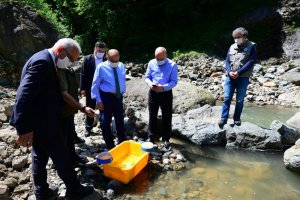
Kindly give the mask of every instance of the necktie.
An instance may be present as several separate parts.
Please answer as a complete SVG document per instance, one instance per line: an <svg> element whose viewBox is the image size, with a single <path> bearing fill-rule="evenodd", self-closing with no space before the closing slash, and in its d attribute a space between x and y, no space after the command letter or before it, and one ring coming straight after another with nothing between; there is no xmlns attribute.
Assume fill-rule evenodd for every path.
<svg viewBox="0 0 300 200"><path fill-rule="evenodd" d="M119 81L117 70L117 68L113 68L114 74L115 83L116 87L116 95L117 99L121 98L122 94L121 96Z"/></svg>

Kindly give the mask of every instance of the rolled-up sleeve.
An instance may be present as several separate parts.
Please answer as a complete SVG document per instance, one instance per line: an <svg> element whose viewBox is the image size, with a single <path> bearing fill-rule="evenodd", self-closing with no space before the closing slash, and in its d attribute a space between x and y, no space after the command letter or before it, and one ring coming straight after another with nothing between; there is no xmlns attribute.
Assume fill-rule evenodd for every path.
<svg viewBox="0 0 300 200"><path fill-rule="evenodd" d="M164 91L168 91L175 87L177 85L178 81L178 69L177 64L174 64L172 68L172 71L170 77L170 81L167 83L163 85L164 89Z"/></svg>
<svg viewBox="0 0 300 200"><path fill-rule="evenodd" d="M100 95L100 84L102 80L101 69L101 65L98 65L95 71L92 84L91 93L91 98L96 100L97 103L101 103L102 101Z"/></svg>

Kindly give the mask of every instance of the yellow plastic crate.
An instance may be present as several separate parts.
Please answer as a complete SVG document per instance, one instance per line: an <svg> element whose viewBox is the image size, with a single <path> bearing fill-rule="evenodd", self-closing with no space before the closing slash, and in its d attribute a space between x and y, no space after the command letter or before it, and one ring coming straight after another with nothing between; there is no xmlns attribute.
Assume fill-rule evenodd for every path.
<svg viewBox="0 0 300 200"><path fill-rule="evenodd" d="M109 151L112 155L113 159L111 163L103 165L103 172L106 177L117 180L125 184L126 184L132 180L147 164L148 163L149 153L141 151L141 144L133 141L125 141L120 144L114 148Z"/></svg>

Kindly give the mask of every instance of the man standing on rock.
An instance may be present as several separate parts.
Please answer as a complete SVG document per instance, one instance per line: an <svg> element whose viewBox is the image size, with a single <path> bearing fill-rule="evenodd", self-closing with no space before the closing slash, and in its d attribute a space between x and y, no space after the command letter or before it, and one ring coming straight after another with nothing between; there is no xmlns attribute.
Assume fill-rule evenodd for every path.
<svg viewBox="0 0 300 200"><path fill-rule="evenodd" d="M155 59L153 59L149 62L145 77L145 82L150 88L148 96L149 118L148 141L154 142L155 137L158 133L157 122L158 109L161 108L162 114L162 138L163 144L166 149L171 149L169 141L171 136L172 128L172 110L173 98L172 89L177 85L178 79L178 68L176 63L171 60L167 58L167 53L165 47L158 47L155 51Z"/></svg>
<svg viewBox="0 0 300 200"><path fill-rule="evenodd" d="M98 65L95 72L92 85L91 93L91 97L96 100L97 104L97 108L101 111L101 124L102 132L107 148L111 149L115 146L111 129L112 116L114 116L116 126L118 141L120 143L126 140L125 136L123 102L123 96L126 91L126 76L125 67L123 63L119 62L120 56L118 50L114 49L108 50L108 60Z"/></svg>
<svg viewBox="0 0 300 200"><path fill-rule="evenodd" d="M222 128L226 124L229 116L230 105L235 91L236 89L236 101L235 110L233 118L235 125L240 126L241 124L241 115L243 108L244 100L249 82L249 77L251 76L256 58L256 45L252 42L247 39L248 35L248 31L242 27L241 27L234 30L232 34L234 39L235 43L231 45L227 54L225 65L226 65L227 76L225 82L225 86L224 100L222 104L222 112L221 119L217 124Z"/></svg>
<svg viewBox="0 0 300 200"><path fill-rule="evenodd" d="M86 97L86 106L90 107L94 109L96 105L96 101L95 100L91 98L91 88L95 70L98 65L106 60L105 53L106 44L103 42L96 42L94 49L94 53L86 56L84 58L81 70L81 75L80 84L81 94ZM86 130L85 135L86 137L90 135L93 127L94 120L95 119L88 116L86 116L85 121L85 128Z"/></svg>
<svg viewBox="0 0 300 200"><path fill-rule="evenodd" d="M32 171L34 183L34 192L37 200L48 199L53 191L49 189L47 181L47 173L46 166L50 157L54 164L58 174L65 184L67 189L66 195L67 199L77 199L88 195L94 191L92 187L88 186L82 186L77 178L70 158L68 149L64 142L62 132L60 128L60 121L63 104L63 99L60 91L58 79L58 67L62 68L70 65L77 60L81 52L80 46L75 40L68 38L59 39L52 48L43 50L33 55L27 62L23 68L20 85L17 91L16 99L10 124L16 127L18 135L17 142L21 145L27 147L32 146ZM85 108L82 106L82 110Z"/></svg>

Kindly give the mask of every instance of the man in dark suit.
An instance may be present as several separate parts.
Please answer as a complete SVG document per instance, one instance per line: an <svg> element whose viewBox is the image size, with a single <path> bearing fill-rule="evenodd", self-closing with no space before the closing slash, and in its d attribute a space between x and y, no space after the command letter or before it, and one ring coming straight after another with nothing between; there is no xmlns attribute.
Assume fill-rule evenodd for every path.
<svg viewBox="0 0 300 200"><path fill-rule="evenodd" d="M106 60L105 53L106 44L103 42L96 42L94 49L94 53L86 56L84 58L81 70L80 87L82 96L86 96L86 106L87 106L93 109L96 107L96 102L95 100L91 98L91 89L94 73L97 66L98 65ZM86 131L85 136L89 136L93 127L94 119L87 116L86 115L85 123L85 127Z"/></svg>
<svg viewBox="0 0 300 200"><path fill-rule="evenodd" d="M36 53L29 59L23 68L20 85L17 91L16 99L10 124L16 128L18 134L17 141L20 145L27 147L32 146L32 170L34 185L34 192L37 199L48 199L51 191L47 182L47 174L46 165L50 156L60 177L65 183L67 190L66 195L67 199L76 199L81 198L93 192L93 188L89 186L82 186L76 176L69 154L68 149L64 142L62 132L60 128L60 121L63 103L57 75L57 68L63 68L70 65L78 59L81 51L80 47L77 42L69 38L62 38L50 49L46 49ZM83 112L85 108L83 105L81 109Z"/></svg>

